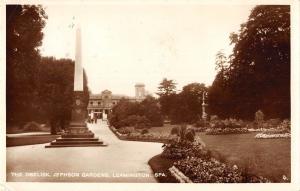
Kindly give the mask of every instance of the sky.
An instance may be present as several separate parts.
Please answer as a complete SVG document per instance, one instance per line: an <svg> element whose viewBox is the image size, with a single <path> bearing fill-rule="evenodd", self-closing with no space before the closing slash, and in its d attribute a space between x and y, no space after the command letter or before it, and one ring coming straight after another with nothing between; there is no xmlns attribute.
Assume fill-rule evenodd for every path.
<svg viewBox="0 0 300 191"><path fill-rule="evenodd" d="M229 36L231 32L238 32L242 23L246 22L251 10L255 6L249 5L212 5L181 3L159 3L147 4L141 3L125 3L73 5L44 5L48 17L44 30L44 39L40 48L42 56L53 56L57 58L68 58L75 59L75 28L80 25L82 36L82 64L88 76L88 85L93 93L99 93L107 88L115 94L134 95L134 84L144 82L146 90L154 95L160 82L165 78L174 80L177 84L177 89L181 90L183 86L195 82L211 85L216 75L215 66L215 54L222 49L229 55L233 49L230 45Z"/></svg>

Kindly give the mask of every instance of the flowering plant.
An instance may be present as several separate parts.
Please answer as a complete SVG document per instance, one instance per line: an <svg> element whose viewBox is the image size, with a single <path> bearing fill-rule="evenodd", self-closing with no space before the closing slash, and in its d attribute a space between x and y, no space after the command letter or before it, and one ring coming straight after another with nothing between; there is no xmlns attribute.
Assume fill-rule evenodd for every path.
<svg viewBox="0 0 300 191"><path fill-rule="evenodd" d="M206 133L208 135L213 135L228 134L240 134L247 133L249 132L247 128L211 128L207 130Z"/></svg>

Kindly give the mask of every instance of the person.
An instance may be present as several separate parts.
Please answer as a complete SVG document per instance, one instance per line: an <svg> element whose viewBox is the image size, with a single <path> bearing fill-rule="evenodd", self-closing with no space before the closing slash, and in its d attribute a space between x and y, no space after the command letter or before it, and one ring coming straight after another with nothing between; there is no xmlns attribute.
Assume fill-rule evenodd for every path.
<svg viewBox="0 0 300 191"><path fill-rule="evenodd" d="M94 118L94 114L95 113L91 112L91 122L93 125L94 120L93 122Z"/></svg>
<svg viewBox="0 0 300 191"><path fill-rule="evenodd" d="M88 123L91 123L91 114L89 112L88 117Z"/></svg>
<svg viewBox="0 0 300 191"><path fill-rule="evenodd" d="M94 121L96 125L97 123L97 115L98 114L94 115Z"/></svg>

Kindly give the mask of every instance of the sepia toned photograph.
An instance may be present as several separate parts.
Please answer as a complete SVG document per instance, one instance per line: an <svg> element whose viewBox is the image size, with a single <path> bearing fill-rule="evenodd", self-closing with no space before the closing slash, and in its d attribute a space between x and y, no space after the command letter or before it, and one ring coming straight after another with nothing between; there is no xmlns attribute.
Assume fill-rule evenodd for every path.
<svg viewBox="0 0 300 191"><path fill-rule="evenodd" d="M97 183L291 183L291 10L290 4L208 4L181 2L139 2L81 4L69 3L6 4L6 172L6 182Z"/></svg>

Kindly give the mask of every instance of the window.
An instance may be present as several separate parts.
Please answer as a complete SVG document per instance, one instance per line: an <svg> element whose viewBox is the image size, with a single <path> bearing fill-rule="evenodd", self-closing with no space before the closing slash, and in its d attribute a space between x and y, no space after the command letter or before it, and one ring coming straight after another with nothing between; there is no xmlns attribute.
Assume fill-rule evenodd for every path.
<svg viewBox="0 0 300 191"><path fill-rule="evenodd" d="M98 101L98 105L101 105L101 103L102 102Z"/></svg>
<svg viewBox="0 0 300 191"><path fill-rule="evenodd" d="M91 100L90 105L93 105L93 102Z"/></svg>

